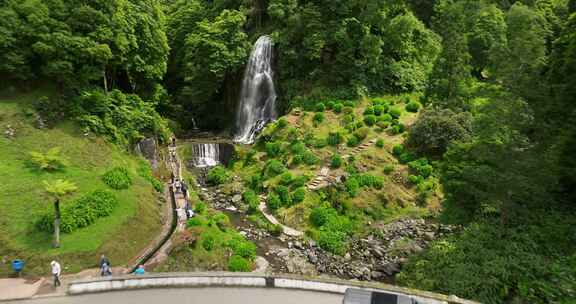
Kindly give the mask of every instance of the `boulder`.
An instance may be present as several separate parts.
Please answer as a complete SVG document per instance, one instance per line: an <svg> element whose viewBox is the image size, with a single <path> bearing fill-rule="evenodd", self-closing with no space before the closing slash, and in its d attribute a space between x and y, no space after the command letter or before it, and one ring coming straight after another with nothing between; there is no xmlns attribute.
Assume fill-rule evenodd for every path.
<svg viewBox="0 0 576 304"><path fill-rule="evenodd" d="M242 196L239 194L237 194L232 197L232 202L235 204L241 201L242 200Z"/></svg>

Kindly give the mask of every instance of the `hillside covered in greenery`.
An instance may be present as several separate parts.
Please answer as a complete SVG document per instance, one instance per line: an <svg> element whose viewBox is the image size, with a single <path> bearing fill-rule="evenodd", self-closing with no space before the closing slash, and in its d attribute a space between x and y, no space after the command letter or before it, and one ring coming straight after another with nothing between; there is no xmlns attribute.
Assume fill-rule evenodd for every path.
<svg viewBox="0 0 576 304"><path fill-rule="evenodd" d="M96 251L129 245L126 255L133 254L160 229L153 190L162 186L131 152L141 140L152 137L165 144L171 136L189 137L193 128L226 136L232 134L245 70L254 42L264 34L273 40L273 76L281 117L266 127L252 146L238 145L230 165L215 167L206 176L207 184L235 194L241 191L242 212L274 234L279 228L266 222L259 210L261 199L282 224L301 230L325 252L343 257L354 242L397 220L408 218L456 227L405 258L394 280L399 285L456 295L488 303L574 303L576 291L576 0L97 0L0 0L0 255L11 258L22 254L36 267L58 254L79 271ZM222 235L232 224L210 208L189 226L189 232L228 240L204 245L202 261L222 263L228 249L241 252L252 262L255 249L235 233ZM51 250L49 207L61 197L63 213L79 215L63 219L62 248ZM237 258L238 270L247 270L250 265ZM82 208L94 208L86 219ZM210 256L209 249L215 246L218 257ZM163 269L181 270L177 264ZM134 231L135 235L117 232Z"/></svg>

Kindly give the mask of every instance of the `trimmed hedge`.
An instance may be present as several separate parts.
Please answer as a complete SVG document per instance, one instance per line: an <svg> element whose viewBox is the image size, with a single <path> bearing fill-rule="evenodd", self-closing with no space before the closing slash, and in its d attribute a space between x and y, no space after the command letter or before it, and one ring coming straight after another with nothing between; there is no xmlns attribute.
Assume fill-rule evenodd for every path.
<svg viewBox="0 0 576 304"><path fill-rule="evenodd" d="M72 202L65 205L61 210L61 223L60 228L63 233L69 233L81 228L89 226L99 218L109 216L118 205L118 201L114 193L108 190L96 190ZM42 231L53 232L54 228L53 224L54 218L53 212L48 212L40 218L36 224L38 229Z"/></svg>
<svg viewBox="0 0 576 304"><path fill-rule="evenodd" d="M127 189L132 185L132 179L128 171L125 167L115 167L104 174L102 178L104 182L110 187L116 190L120 190Z"/></svg>

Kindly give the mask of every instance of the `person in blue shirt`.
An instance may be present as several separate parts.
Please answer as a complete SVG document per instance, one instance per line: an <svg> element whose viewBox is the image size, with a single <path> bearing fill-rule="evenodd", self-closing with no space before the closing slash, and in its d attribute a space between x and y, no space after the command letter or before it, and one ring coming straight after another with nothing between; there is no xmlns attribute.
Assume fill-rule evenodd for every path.
<svg viewBox="0 0 576 304"><path fill-rule="evenodd" d="M134 272L135 275L143 275L145 274L145 270L143 265L139 265L137 269Z"/></svg>

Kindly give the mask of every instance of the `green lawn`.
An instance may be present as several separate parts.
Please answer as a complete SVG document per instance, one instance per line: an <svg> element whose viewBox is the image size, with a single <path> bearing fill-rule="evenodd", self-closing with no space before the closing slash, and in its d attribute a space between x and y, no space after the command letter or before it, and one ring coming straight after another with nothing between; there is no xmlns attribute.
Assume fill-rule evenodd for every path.
<svg viewBox="0 0 576 304"><path fill-rule="evenodd" d="M34 120L29 103L44 92L35 92L15 97L0 99L0 201L0 254L7 263L0 269L0 277L9 271L8 262L16 257L25 259L28 273L38 273L45 272L50 259L59 258L67 271L75 271L95 265L101 251L109 255L115 265L123 264L138 253L160 230L159 209L153 189L149 183L137 175L138 159L92 135L85 136L73 122L64 122L51 129L38 130L34 126ZM101 175L112 166L125 166L131 171L134 183L128 190L115 191L120 203L111 216L99 219L92 225L69 234L62 234L61 249L51 249L52 234L37 231L34 227L34 223L43 212L52 208L52 202L44 192L42 181L46 180L65 179L75 183L79 190L64 200L63 205L93 190L107 188L101 179ZM65 169L54 173L41 172L29 164L29 151L44 152L53 147L60 147L64 156L68 163ZM15 130L15 135L12 139L3 135L9 125Z"/></svg>

